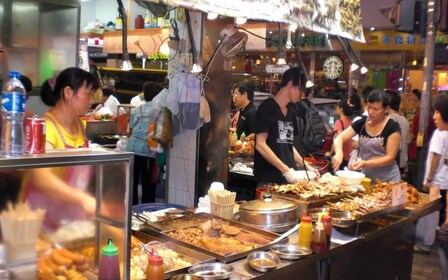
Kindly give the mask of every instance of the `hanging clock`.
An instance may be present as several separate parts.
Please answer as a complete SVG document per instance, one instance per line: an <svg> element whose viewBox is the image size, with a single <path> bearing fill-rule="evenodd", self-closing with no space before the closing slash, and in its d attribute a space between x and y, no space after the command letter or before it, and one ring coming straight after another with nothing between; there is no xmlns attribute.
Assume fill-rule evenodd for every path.
<svg viewBox="0 0 448 280"><path fill-rule="evenodd" d="M339 77L342 73L344 67L343 62L339 57L335 56L329 56L324 62L323 67L323 71L326 76L330 79L335 79Z"/></svg>

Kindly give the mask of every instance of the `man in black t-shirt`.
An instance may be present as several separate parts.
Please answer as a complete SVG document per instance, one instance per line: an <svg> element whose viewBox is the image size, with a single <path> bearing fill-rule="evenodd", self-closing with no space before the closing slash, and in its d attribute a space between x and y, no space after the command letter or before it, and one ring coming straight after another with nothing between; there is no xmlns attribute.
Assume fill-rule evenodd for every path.
<svg viewBox="0 0 448 280"><path fill-rule="evenodd" d="M238 108L240 113L238 118L236 131L238 135L238 138L240 138L243 131L246 136L246 140L254 140L255 136L255 127L256 113L257 109L253 103L254 93L251 87L246 82L242 82L234 86L233 94L232 95L234 104Z"/></svg>
<svg viewBox="0 0 448 280"><path fill-rule="evenodd" d="M302 70L298 68L291 68L283 73L282 78L281 88L274 97L266 99L260 106L257 111L255 132L256 134L256 141L254 159L254 175L256 180L259 184L274 183L278 184L295 183L303 179L303 176L295 170L299 167L303 168L304 161L297 151L294 147L294 137L296 137L298 132L296 118L293 112L289 107L290 103L295 103L299 101L301 96L300 92L305 84L306 79ZM305 164L306 171L310 171L310 177L319 176L319 172L310 166Z"/></svg>

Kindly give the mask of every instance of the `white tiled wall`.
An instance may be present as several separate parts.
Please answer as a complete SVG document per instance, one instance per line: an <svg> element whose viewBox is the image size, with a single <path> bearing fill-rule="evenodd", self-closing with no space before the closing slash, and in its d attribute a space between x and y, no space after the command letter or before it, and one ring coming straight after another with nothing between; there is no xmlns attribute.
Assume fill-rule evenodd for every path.
<svg viewBox="0 0 448 280"><path fill-rule="evenodd" d="M186 131L181 134L174 137L174 147L169 150L168 157L169 155L168 164L168 180L167 184L168 196L168 202L190 207L194 207L197 203L194 201L196 165L196 149L197 131Z"/></svg>

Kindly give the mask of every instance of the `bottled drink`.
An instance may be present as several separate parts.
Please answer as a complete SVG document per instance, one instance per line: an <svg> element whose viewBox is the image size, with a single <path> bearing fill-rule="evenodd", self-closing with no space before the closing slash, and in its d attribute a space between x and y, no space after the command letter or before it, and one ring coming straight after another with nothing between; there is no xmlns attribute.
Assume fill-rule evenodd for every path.
<svg viewBox="0 0 448 280"><path fill-rule="evenodd" d="M122 16L120 12L121 11L118 11L117 16L115 23L115 29L118 30L122 30L123 28L123 23Z"/></svg>
<svg viewBox="0 0 448 280"><path fill-rule="evenodd" d="M246 137L246 136L245 132L241 132L243 133L240 135L240 139L242 143L243 142L244 144Z"/></svg>
<svg viewBox="0 0 448 280"><path fill-rule="evenodd" d="M128 140L126 135L122 135L119 140L120 141L117 141L116 145L116 149L119 151L125 151L127 150L127 146Z"/></svg>
<svg viewBox="0 0 448 280"><path fill-rule="evenodd" d="M134 28L136 29L140 29L144 28L144 20L142 16L143 15L137 15L137 17L135 19Z"/></svg>
<svg viewBox="0 0 448 280"><path fill-rule="evenodd" d="M21 72L11 71L9 75L9 79L3 87L2 96L2 116L1 147L1 156L8 157L17 157L23 155L23 122L25 113L26 101L26 92L22 84L19 79Z"/></svg>
<svg viewBox="0 0 448 280"><path fill-rule="evenodd" d="M100 261L98 280L117 280L121 279L120 272L118 256L118 250L116 246L112 243L112 239L109 237L108 243L102 250L102 255Z"/></svg>
<svg viewBox="0 0 448 280"><path fill-rule="evenodd" d="M230 146L231 150L234 150L235 148L236 143L238 140L238 136L236 132L235 131L232 135Z"/></svg>
<svg viewBox="0 0 448 280"><path fill-rule="evenodd" d="M146 273L146 279L149 280L163 280L164 278L164 271L163 258L159 256L151 254L148 258L148 263Z"/></svg>
<svg viewBox="0 0 448 280"><path fill-rule="evenodd" d="M326 252L327 248L326 241L326 237L324 225L320 222L318 222L314 231L311 246L314 253L322 253Z"/></svg>
<svg viewBox="0 0 448 280"><path fill-rule="evenodd" d="M152 18L150 14L149 10L147 10L145 11L144 24L144 28L151 28L152 26Z"/></svg>
<svg viewBox="0 0 448 280"><path fill-rule="evenodd" d="M299 232L299 238L298 245L306 248L311 249L312 235L312 218L309 216L304 216L301 218L301 222Z"/></svg>

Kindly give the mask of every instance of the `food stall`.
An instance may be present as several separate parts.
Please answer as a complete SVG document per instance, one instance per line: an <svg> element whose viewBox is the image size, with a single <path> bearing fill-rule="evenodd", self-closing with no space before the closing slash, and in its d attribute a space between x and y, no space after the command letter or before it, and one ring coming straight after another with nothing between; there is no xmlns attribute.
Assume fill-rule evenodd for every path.
<svg viewBox="0 0 448 280"><path fill-rule="evenodd" d="M326 174L324 180L303 181L294 185L275 186L272 191L278 195L293 197L300 203L307 205L307 210L297 209L314 216L314 209L321 210L324 205L333 217L333 225L330 248L325 252L317 253L304 249L298 252L296 248L283 247L287 244L298 245L298 229L291 226L293 233L287 238L277 239L280 235L241 221L241 217L230 220L204 213L188 215L174 219L162 218L140 224L138 229L133 231L133 235L139 242L146 243L158 238L164 242L187 248L211 256L206 266L200 260L177 270L177 274L191 273L209 279L276 279L298 275L303 279L410 279L412 269L413 247L415 235L415 220L441 208L440 199L430 200L429 195L419 193L412 187L405 184L400 186L406 199L405 203L394 205L393 190L401 184L382 183L372 186L371 192L367 194L341 184L337 177ZM260 254L272 253L281 260L274 265L266 265L261 272L259 267L254 267L252 255ZM247 233L243 243L237 243L241 240L240 232ZM308 191L297 191L292 188L308 188ZM251 247L240 249L237 244L243 244ZM267 238L266 243L261 242L262 238ZM132 250L139 252L139 246ZM220 233L213 237L215 230ZM320 187L312 190L312 185ZM352 215L339 215L348 212Z"/></svg>

